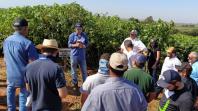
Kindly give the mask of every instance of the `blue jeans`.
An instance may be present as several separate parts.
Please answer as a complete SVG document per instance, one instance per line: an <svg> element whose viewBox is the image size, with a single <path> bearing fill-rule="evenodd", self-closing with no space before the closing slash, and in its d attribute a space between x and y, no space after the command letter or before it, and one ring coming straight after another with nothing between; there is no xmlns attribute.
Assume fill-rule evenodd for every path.
<svg viewBox="0 0 198 111"><path fill-rule="evenodd" d="M7 105L8 111L16 111L15 98L15 96L16 88L18 88L10 84L8 84L7 87ZM26 111L26 106L25 105L27 96L27 92L25 87L21 88L20 87L19 102L19 111Z"/></svg>
<svg viewBox="0 0 198 111"><path fill-rule="evenodd" d="M80 67L82 75L83 82L84 82L87 76L87 72L86 59L83 59L77 56L72 56L70 57L71 61L71 68L72 82L73 84L77 84L78 83L77 76L77 66L80 65Z"/></svg>

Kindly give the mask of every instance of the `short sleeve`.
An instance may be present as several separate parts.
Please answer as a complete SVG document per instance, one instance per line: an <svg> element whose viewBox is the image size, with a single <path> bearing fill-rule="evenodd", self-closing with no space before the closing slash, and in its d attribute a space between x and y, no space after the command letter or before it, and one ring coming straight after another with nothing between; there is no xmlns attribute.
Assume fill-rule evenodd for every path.
<svg viewBox="0 0 198 111"><path fill-rule="evenodd" d="M66 86L66 80L65 79L63 70L59 67L58 68L56 76L56 86L57 88L61 88Z"/></svg>
<svg viewBox="0 0 198 111"><path fill-rule="evenodd" d="M82 111L104 111L104 109L103 109L101 101L103 100L100 99L100 95L95 92L93 93L91 93L86 100L81 110Z"/></svg>
<svg viewBox="0 0 198 111"><path fill-rule="evenodd" d="M91 84L92 84L88 76L87 78L80 89L81 94L82 93L86 92L90 94L91 90Z"/></svg>
<svg viewBox="0 0 198 111"><path fill-rule="evenodd" d="M34 45L31 43L28 48L28 59L30 60L34 60L38 59L38 54Z"/></svg>

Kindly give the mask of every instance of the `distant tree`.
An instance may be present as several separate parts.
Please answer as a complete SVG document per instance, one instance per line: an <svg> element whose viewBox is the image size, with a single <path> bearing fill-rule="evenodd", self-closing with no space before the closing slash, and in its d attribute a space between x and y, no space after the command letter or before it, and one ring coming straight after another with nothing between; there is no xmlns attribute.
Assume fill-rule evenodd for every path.
<svg viewBox="0 0 198 111"><path fill-rule="evenodd" d="M154 22L153 18L154 17L150 16L148 17L143 21L146 23L150 23Z"/></svg>
<svg viewBox="0 0 198 111"><path fill-rule="evenodd" d="M130 20L128 21L136 21L137 23L141 22L136 18L132 17L128 19Z"/></svg>

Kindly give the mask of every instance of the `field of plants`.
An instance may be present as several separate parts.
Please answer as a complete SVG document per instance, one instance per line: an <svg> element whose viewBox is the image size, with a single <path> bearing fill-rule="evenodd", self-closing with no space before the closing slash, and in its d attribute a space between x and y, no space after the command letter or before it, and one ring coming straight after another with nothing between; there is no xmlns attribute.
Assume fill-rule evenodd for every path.
<svg viewBox="0 0 198 111"><path fill-rule="evenodd" d="M36 45L42 42L43 38L53 38L57 39L60 47L67 47L67 42L69 34L74 31L74 24L77 22L81 22L84 26L84 30L89 37L90 44L87 51L88 51L89 55L87 55L90 61L88 61L91 66L95 66L94 58L98 58L101 53L106 52L114 52L120 45L125 37L129 36L129 32L133 29L137 29L139 33L139 37L146 45L151 38L157 38L163 51L169 46L173 46L177 43L179 43L179 48L183 49L193 47L193 50L197 50L197 47L190 44L184 45L184 42L187 43L185 40L187 39L196 45L197 41L196 37L187 36L183 35L174 35L175 25L173 21L169 22L166 22L159 19L158 21L141 21L137 19L132 17L128 20L124 19L124 20L116 16L108 16L100 14L93 14L85 9L77 3L67 4L61 5L55 4L52 6L47 6L43 5L35 6L20 7L5 9L0 9L0 43L9 35L13 33L12 24L13 20L17 17L25 17L29 22L29 37ZM180 42L176 42L178 38ZM195 39L192 42L191 39ZM188 52L191 50L187 50L187 54ZM179 37L184 36L181 38Z"/></svg>
<svg viewBox="0 0 198 111"><path fill-rule="evenodd" d="M1 56L2 54L2 43L4 39L8 36L13 33L12 24L13 20L17 17L25 17L29 22L29 38L33 41L35 45L42 43L44 38L53 38L57 40L59 44L59 47L63 48L67 47L67 43L68 37L74 30L74 24L77 22L81 22L84 26L84 30L87 34L89 38L90 43L87 49L87 60L88 66L92 69L96 69L98 64L98 60L100 55L105 52L113 53L117 50L124 39L129 36L129 32L133 29L138 30L138 37L142 40L146 46L151 38L155 38L159 41L162 52L162 61L165 56L165 51L167 47L171 46L175 46L177 49L177 53L179 57L182 61L186 61L187 56L190 51L198 51L198 36L190 36L183 33L182 34L178 31L175 31L175 24L173 21L169 22L166 22L162 20L152 21L141 21L137 19L132 17L132 14L130 19L122 19L117 16L108 16L104 14L93 14L85 9L77 3L72 3L61 5L55 4L51 6L47 6L43 5L35 6L19 7L4 9L0 9L0 38ZM81 97L71 96L65 100L69 103L70 111L74 107L80 108L79 99ZM1 70L1 78L0 82L5 84L5 70ZM154 101L150 106L151 111L155 111L158 101ZM71 100L77 100L73 103L68 102ZM2 99L1 98L5 96L0 95L0 104ZM66 77L66 79L71 79L70 77ZM2 67L2 61L1 64Z"/></svg>

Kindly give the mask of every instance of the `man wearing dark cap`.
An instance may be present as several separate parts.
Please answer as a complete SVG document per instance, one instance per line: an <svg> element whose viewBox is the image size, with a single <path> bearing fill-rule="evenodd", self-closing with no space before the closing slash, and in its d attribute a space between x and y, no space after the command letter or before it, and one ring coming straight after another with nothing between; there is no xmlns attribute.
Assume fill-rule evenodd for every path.
<svg viewBox="0 0 198 111"><path fill-rule="evenodd" d="M15 98L15 92L18 87L20 89L19 100L19 110L22 111L26 111L25 103L26 103L27 92L26 91L24 78L25 68L28 63L38 58L38 55L35 48L33 44L30 40L27 39L28 33L28 23L26 19L22 18L18 18L14 21L13 26L14 30L15 30L14 34L6 38L3 43L3 47L4 59L6 64L7 82L7 103L8 111L16 111Z"/></svg>
<svg viewBox="0 0 198 111"><path fill-rule="evenodd" d="M81 31L83 30L82 25L81 23L77 23L75 26L75 32L74 32L71 34L70 34L68 42L68 47L71 48L70 58L71 62L71 69L72 81L74 88L74 90L77 90L78 88L77 71L77 66L80 65L81 72L82 74L83 82L84 82L87 76L86 58L86 48L88 45L88 39L87 35L83 32Z"/></svg>
<svg viewBox="0 0 198 111"><path fill-rule="evenodd" d="M154 82L151 76L142 69L144 66L146 61L146 57L142 54L137 54L132 62L134 67L133 68L126 71L123 77L127 79L128 80L133 82L139 86L148 102L149 102L153 99L155 98L154 87Z"/></svg>
<svg viewBox="0 0 198 111"><path fill-rule="evenodd" d="M135 84L122 78L123 75L127 68L128 61L126 55L121 53L113 53L110 58L109 63L109 73L110 77L107 79L105 83L97 86L93 89L84 104L81 111L146 111L147 109L147 103L142 93L137 87Z"/></svg>
<svg viewBox="0 0 198 111"><path fill-rule="evenodd" d="M160 87L164 88L164 92L163 96L160 101L159 106L159 111L192 111L193 109L193 98L191 92L189 92L182 81L181 77L178 72L177 72L173 70L166 70L168 71L164 71L161 77L158 81L157 83Z"/></svg>

